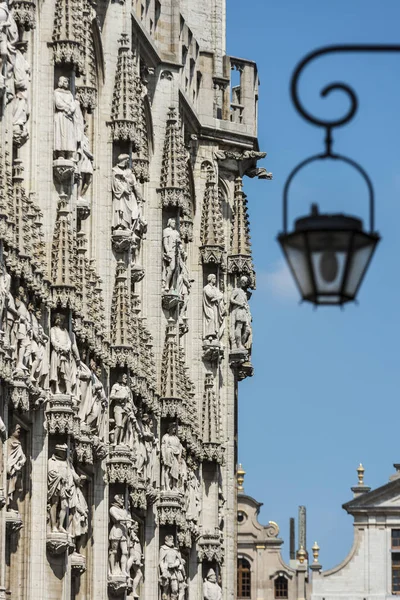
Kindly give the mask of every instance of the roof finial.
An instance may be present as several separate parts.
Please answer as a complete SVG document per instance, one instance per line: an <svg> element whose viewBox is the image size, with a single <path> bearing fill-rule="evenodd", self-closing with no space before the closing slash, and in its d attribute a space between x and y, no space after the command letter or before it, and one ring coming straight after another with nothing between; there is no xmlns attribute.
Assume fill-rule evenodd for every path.
<svg viewBox="0 0 400 600"><path fill-rule="evenodd" d="M360 463L358 469L357 467L358 479L358 485L360 486L364 486L364 472L365 470L362 464L363 463Z"/></svg>
<svg viewBox="0 0 400 600"><path fill-rule="evenodd" d="M237 470L237 477L238 491L239 493L243 493L244 491L243 482L244 484L244 477L246 473L247 472L243 469L242 464L239 464Z"/></svg>

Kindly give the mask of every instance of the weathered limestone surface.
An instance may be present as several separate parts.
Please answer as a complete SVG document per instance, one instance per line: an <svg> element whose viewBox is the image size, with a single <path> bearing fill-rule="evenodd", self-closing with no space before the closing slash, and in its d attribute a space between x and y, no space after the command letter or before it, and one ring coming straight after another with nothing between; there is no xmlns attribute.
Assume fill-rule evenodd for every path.
<svg viewBox="0 0 400 600"><path fill-rule="evenodd" d="M76 600L124 598L154 600L234 599L235 591L236 548L236 407L238 382L253 373L251 362L251 290L255 287L244 176L268 178L256 162L266 155L258 151L256 113L258 81L255 63L225 55L225 1L106 0L0 0L0 595L0 600ZM240 71L240 85L231 90L230 69Z"/></svg>

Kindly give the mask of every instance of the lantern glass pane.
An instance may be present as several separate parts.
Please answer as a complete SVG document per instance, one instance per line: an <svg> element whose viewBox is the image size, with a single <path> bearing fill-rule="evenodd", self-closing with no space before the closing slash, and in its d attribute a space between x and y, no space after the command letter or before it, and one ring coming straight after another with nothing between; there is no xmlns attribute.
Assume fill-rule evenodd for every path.
<svg viewBox="0 0 400 600"><path fill-rule="evenodd" d="M314 290L305 244L304 234L298 233L280 239L281 244L292 272L303 297L308 297L314 294Z"/></svg>
<svg viewBox="0 0 400 600"><path fill-rule="evenodd" d="M356 233L354 238L353 253L349 265L348 275L344 287L344 294L354 297L362 280L376 245L376 240L366 236L361 233Z"/></svg>
<svg viewBox="0 0 400 600"><path fill-rule="evenodd" d="M325 302L334 302L341 301L334 298L341 293L344 278L346 270L346 266L351 246L352 232L344 231L310 231L308 234L308 244L310 249L314 278L318 301L324 301L323 295L320 299L319 294L327 294L330 296Z"/></svg>

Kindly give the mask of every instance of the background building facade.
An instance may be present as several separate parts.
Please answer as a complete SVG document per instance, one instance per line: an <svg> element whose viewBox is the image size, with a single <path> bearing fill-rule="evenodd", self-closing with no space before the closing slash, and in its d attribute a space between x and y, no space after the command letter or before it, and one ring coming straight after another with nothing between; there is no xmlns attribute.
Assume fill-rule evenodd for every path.
<svg viewBox="0 0 400 600"><path fill-rule="evenodd" d="M225 55L225 3L221 0L142 0L12 0L0 2L0 336L1 428L0 597L13 600L40 599L139 598L168 600L234 598L236 550L236 409L238 381L252 374L250 290L255 287L243 177L271 177L256 162L265 156L257 145L258 70L253 62ZM231 86L231 70L239 72L240 84Z"/></svg>

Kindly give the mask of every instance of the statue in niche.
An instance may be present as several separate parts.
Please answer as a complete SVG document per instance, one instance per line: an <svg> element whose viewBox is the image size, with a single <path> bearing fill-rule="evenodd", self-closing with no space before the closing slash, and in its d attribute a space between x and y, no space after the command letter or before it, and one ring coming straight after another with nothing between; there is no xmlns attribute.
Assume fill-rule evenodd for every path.
<svg viewBox="0 0 400 600"><path fill-rule="evenodd" d="M216 287L216 277L214 274L210 274L207 278L207 283L203 289L203 304L204 326L203 335L205 340L206 340L211 344L218 342L222 337L224 330L224 320L226 313L226 309L222 292Z"/></svg>
<svg viewBox="0 0 400 600"><path fill-rule="evenodd" d="M128 377L125 372L120 377L118 382L113 385L110 395L110 400L113 404L115 425L113 445L125 445L133 448L134 432L137 428L136 411L133 401L132 393L128 385Z"/></svg>
<svg viewBox="0 0 400 600"><path fill-rule="evenodd" d="M3 324L5 317L5 311L11 295L10 291L11 287L11 277L7 272L5 264L2 259L0 262L0 332L4 333L3 328Z"/></svg>
<svg viewBox="0 0 400 600"><path fill-rule="evenodd" d="M215 571L210 568L205 579L204 578L203 591L203 596L204 600L222 600L222 591L221 587L217 584L217 577Z"/></svg>
<svg viewBox="0 0 400 600"><path fill-rule="evenodd" d="M81 199L83 198L87 191L91 183L93 175L93 165L94 157L90 150L90 144L88 136L88 127L87 123L84 123L84 129L78 149L78 171L80 175L81 181L79 193Z"/></svg>
<svg viewBox="0 0 400 600"><path fill-rule="evenodd" d="M58 86L54 91L54 106L55 110L54 121L54 152L56 157L63 157L67 159L73 159L77 148L77 134L75 120L76 105L75 100L70 90L69 79L62 75L58 80Z"/></svg>
<svg viewBox="0 0 400 600"><path fill-rule="evenodd" d="M28 140L29 136L26 126L30 113L29 87L31 71L29 63L25 59L24 53L26 50L26 44L19 44L21 49L17 49L15 62L14 73L15 95L13 101L13 139L17 146L21 146Z"/></svg>
<svg viewBox="0 0 400 600"><path fill-rule="evenodd" d="M86 501L82 493L78 488L85 482L86 476L79 476L76 472L72 464L71 460L67 458L67 454L68 448L66 444L60 444L55 446L55 450L48 462L48 487L47 498L49 509L49 519L50 529L52 533L67 533L67 530L74 535L82 535L83 532L87 531L87 523L88 509ZM65 522L68 514L68 523ZM84 524L86 518L86 530ZM83 519L81 515L86 515ZM79 521L79 528L77 525Z"/></svg>
<svg viewBox="0 0 400 600"><path fill-rule="evenodd" d="M178 287L178 292L183 303L181 309L180 313L181 317L186 318L187 314L187 309L191 287L195 279L191 279L187 265L187 254L182 245L179 248L179 264Z"/></svg>
<svg viewBox="0 0 400 600"><path fill-rule="evenodd" d="M115 495L109 512L112 526L109 536L109 576L118 576L123 575L128 576L128 541L129 537L128 524L133 521L130 514L126 509L124 505L124 497L119 494ZM120 558L118 563L117 557L119 553Z"/></svg>
<svg viewBox="0 0 400 600"><path fill-rule="evenodd" d="M74 337L72 339L66 327L66 320L64 314L56 313L54 319L54 324L50 331L51 352L50 367L50 385L52 393L57 394L64 394L71 395L76 386L77 378L77 370L80 364L80 360L78 351Z"/></svg>
<svg viewBox="0 0 400 600"><path fill-rule="evenodd" d="M153 424L149 415L146 413L142 415L142 419L138 419L139 439L137 458L137 466L138 474L142 473L143 479L153 487L155 480L155 467L157 456L158 440L153 432Z"/></svg>
<svg viewBox="0 0 400 600"><path fill-rule="evenodd" d="M19 38L18 27L6 1L0 1L0 90L0 97L6 92L6 103L10 102L14 96L14 88L13 75L16 58L16 48Z"/></svg>
<svg viewBox="0 0 400 600"><path fill-rule="evenodd" d="M133 570L132 595L134 599L139 598L138 587L143 576L142 568L143 566L143 560L142 547L138 536L139 526L137 522L133 520L128 522L128 548L127 571L129 575Z"/></svg>
<svg viewBox="0 0 400 600"><path fill-rule="evenodd" d="M200 488L199 481L194 470L190 469L188 474L187 495L187 500L186 517L188 521L198 522L200 510Z"/></svg>
<svg viewBox="0 0 400 600"><path fill-rule="evenodd" d="M90 360L92 391L91 395L92 401L86 416L85 420L95 434L101 441L105 440L107 424L107 416L108 400L102 383L97 375L98 368L94 360Z"/></svg>
<svg viewBox="0 0 400 600"><path fill-rule="evenodd" d="M27 307L28 300L24 289L21 285L17 291L15 301L15 306L18 317L16 336L17 348L17 360L16 371L21 372L26 374L29 370L28 365L31 357L32 347L32 326L31 315Z"/></svg>
<svg viewBox="0 0 400 600"><path fill-rule="evenodd" d="M176 291L178 283L179 267L179 261L181 246L181 240L180 235L176 228L176 221L173 217L167 220L167 225L163 232L163 272L162 276L163 290L164 293L168 293L171 289Z"/></svg>
<svg viewBox="0 0 400 600"><path fill-rule="evenodd" d="M143 201L135 176L129 166L129 154L119 154L116 165L112 171L113 208L114 212L113 227L114 231L119 229L128 230L134 233L141 221L141 208Z"/></svg>
<svg viewBox="0 0 400 600"><path fill-rule="evenodd" d="M251 349L252 333L251 323L252 319L248 300L251 294L247 291L248 285L248 278L245 276L241 276L239 281L240 287L233 289L230 299L230 306L231 310L230 317L230 337L232 349L245 350Z"/></svg>
<svg viewBox="0 0 400 600"><path fill-rule="evenodd" d="M26 462L26 457L23 451L20 439L22 429L20 425L16 424L12 434L7 441L7 510L13 510L13 506L15 506L15 496L17 492L22 490L21 477L22 469Z"/></svg>
<svg viewBox="0 0 400 600"><path fill-rule="evenodd" d="M31 314L32 336L31 351L32 359L30 373L31 381L37 384L41 389L48 389L49 365L47 350L47 346L49 341L49 337L45 333L40 323L42 317L40 308L35 311L33 304L31 304L27 307Z"/></svg>
<svg viewBox="0 0 400 600"><path fill-rule="evenodd" d="M168 428L168 432L163 436L161 446L162 465L161 484L161 488L166 491L177 491L179 488L180 470L182 469L182 455L183 447L177 435L177 426L173 423Z"/></svg>
<svg viewBox="0 0 400 600"><path fill-rule="evenodd" d="M174 537L171 535L167 535L163 544L160 548L160 559L159 563L160 579L159 579L162 592L162 600L183 600L185 596L185 591L187 587L185 567L185 562L182 558L180 551L174 546Z"/></svg>
<svg viewBox="0 0 400 600"><path fill-rule="evenodd" d="M78 415L81 421L86 422L86 419L91 407L92 403L92 373L89 367L81 360L79 366L77 373L77 392L79 407Z"/></svg>

